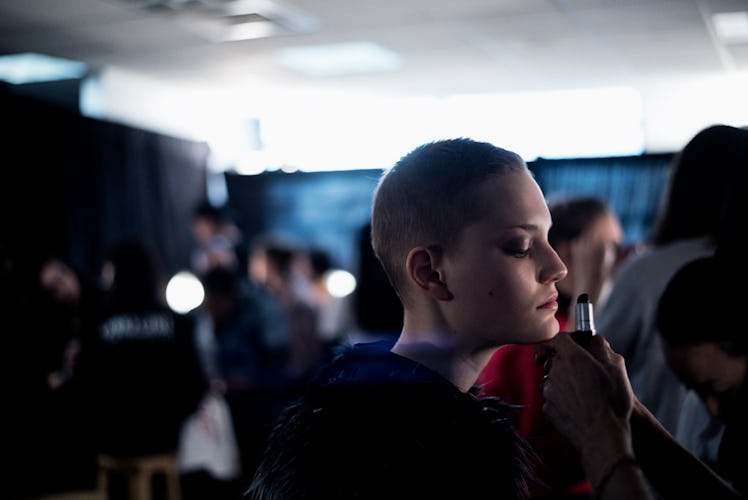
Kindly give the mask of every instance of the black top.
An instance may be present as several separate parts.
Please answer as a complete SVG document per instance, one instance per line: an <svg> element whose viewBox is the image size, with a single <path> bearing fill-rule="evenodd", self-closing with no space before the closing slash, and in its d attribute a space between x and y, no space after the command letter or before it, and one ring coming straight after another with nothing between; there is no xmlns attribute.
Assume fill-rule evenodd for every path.
<svg viewBox="0 0 748 500"><path fill-rule="evenodd" d="M153 307L141 310L111 310L103 314L91 336L84 339L80 362L80 380L88 396L98 452L126 456L170 452L177 450L180 429L185 419L197 409L200 400L207 388L193 342L193 318L177 314L164 307Z"/></svg>
<svg viewBox="0 0 748 500"><path fill-rule="evenodd" d="M285 409L273 431L262 461L245 499L277 499L488 498L522 498L526 466L525 445L510 426L508 408L494 399L480 399L460 391L451 383L426 367L389 351L390 342L376 342L348 347L312 379L304 395Z"/></svg>

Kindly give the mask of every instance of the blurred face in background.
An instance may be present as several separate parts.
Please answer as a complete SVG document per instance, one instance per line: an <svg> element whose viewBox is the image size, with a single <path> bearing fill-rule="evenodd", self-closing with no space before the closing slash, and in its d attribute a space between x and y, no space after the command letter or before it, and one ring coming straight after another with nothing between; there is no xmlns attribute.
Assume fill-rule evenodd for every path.
<svg viewBox="0 0 748 500"><path fill-rule="evenodd" d="M599 302L606 296L619 262L619 256L624 238L624 233L618 217L610 211L594 219L590 225L578 238L560 243L557 249L559 255L566 265L568 270L567 276L557 284L559 289L567 294L571 294L576 288L576 282L581 272L592 273L602 286L598 299Z"/></svg>
<svg viewBox="0 0 748 500"><path fill-rule="evenodd" d="M672 370L685 385L696 392L704 403L710 414L726 423L734 422L744 426L745 422L740 423L746 416L746 376L748 369L748 355L732 355L722 350L716 342L702 342L696 344L674 347L665 346L666 359Z"/></svg>
<svg viewBox="0 0 748 500"><path fill-rule="evenodd" d="M75 273L67 265L57 260L52 260L45 263L42 267L40 271L39 277L42 287L49 291L52 296L61 303L74 304L80 299L81 289L80 281Z"/></svg>
<svg viewBox="0 0 748 500"><path fill-rule="evenodd" d="M196 217L192 223L192 231L195 239L198 243L203 244L207 243L218 231L217 224L211 219L204 217Z"/></svg>
<svg viewBox="0 0 748 500"><path fill-rule="evenodd" d="M268 275L268 259L263 249L253 249L250 253L248 258L247 269L249 279L254 283L264 285L267 283Z"/></svg>
<svg viewBox="0 0 748 500"><path fill-rule="evenodd" d="M111 262L105 261L102 266L100 277L102 288L105 290L110 290L113 284L115 275L115 265Z"/></svg>
<svg viewBox="0 0 748 500"><path fill-rule="evenodd" d="M602 257L601 274L603 284L598 301L603 302L609 291L616 270L621 262L622 256L621 249L623 248L624 236L624 232L617 216L612 213L608 213L604 216L600 217L590 229L588 233L589 237L599 242L602 247L603 259Z"/></svg>

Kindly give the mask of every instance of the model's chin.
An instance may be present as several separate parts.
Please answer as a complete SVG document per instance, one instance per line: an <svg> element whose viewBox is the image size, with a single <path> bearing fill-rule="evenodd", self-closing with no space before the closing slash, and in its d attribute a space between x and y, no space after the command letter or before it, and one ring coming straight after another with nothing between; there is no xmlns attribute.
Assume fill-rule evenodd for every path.
<svg viewBox="0 0 748 500"><path fill-rule="evenodd" d="M538 334L537 338L533 339L530 343L537 343L544 342L550 340L558 334L559 330L559 324L556 318L554 317L546 324L538 328L537 333Z"/></svg>
<svg viewBox="0 0 748 500"><path fill-rule="evenodd" d="M539 336L539 337L530 343L534 343L532 344L543 343L549 341L554 338L558 332L556 329L556 332L548 333L547 335Z"/></svg>
<svg viewBox="0 0 748 500"><path fill-rule="evenodd" d="M518 344L538 344L546 342L554 338L558 332L558 328L553 329L537 330L532 335L528 334L519 339L517 339L509 343Z"/></svg>
<svg viewBox="0 0 748 500"><path fill-rule="evenodd" d="M555 317L552 317L547 320L530 325L525 325L529 327L513 331L511 336L502 336L501 341L495 342L497 337L493 337L489 343L492 347L508 344L536 344L546 342L554 338L559 331L559 324Z"/></svg>

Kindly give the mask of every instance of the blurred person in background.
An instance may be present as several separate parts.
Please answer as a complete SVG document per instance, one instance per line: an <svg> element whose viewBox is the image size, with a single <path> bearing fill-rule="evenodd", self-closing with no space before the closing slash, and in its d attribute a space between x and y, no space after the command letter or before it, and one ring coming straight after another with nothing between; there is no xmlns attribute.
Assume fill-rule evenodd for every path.
<svg viewBox="0 0 748 500"><path fill-rule="evenodd" d="M607 299L596 311L596 325L610 343L612 349L624 357L634 393L666 429L704 461L714 463L713 451L722 431L720 423L714 419L699 422L700 428L689 422L699 407L688 403L688 391L668 366L665 360L656 323L656 306L666 285L679 268L690 261L713 254L715 247L746 230L735 222L734 215L745 210L746 188L746 172L748 168L748 129L718 124L704 128L692 137L680 152L674 157L656 221L645 251L629 259L618 271Z"/></svg>
<svg viewBox="0 0 748 500"><path fill-rule="evenodd" d="M212 391L224 398L229 408L239 454L241 471L236 480L223 484L234 492L251 477L262 453L262 449L272 423L288 400L288 382L286 370L286 353L284 348L267 344L268 317L260 299L260 292L233 271L222 267L215 267L204 274L201 279L205 292L205 299L199 311L208 320L214 342L214 349L209 376Z"/></svg>
<svg viewBox="0 0 748 500"><path fill-rule="evenodd" d="M8 450L14 457L8 488L9 496L94 489L96 485L96 457L88 413L85 409L86 398L77 379L77 364L81 338L88 322L92 321L98 295L96 287L85 275L53 252L32 260L28 270L16 268L24 283L15 282L16 304L4 317L20 320L16 328L9 322L9 355L14 387L9 394L12 407L13 434L6 442ZM14 492L16 483L21 488Z"/></svg>
<svg viewBox="0 0 748 500"><path fill-rule="evenodd" d="M298 269L298 256L300 251L297 244L282 236L268 234L257 238L250 246L248 259L247 270L250 282L259 287L263 294L261 304L267 316L266 345L286 349L286 373L292 393L296 394L301 388L308 378L326 359L325 345L318 333L317 311L310 304L305 294L309 287L307 279Z"/></svg>
<svg viewBox="0 0 748 500"><path fill-rule="evenodd" d="M321 248L311 247L300 253L302 271L307 278L308 282L306 297L311 306L315 309L317 318L317 333L320 339L325 345L328 358L336 346L347 341L350 332L352 328L352 320L348 296L336 296L330 289L330 273L337 270L329 252Z"/></svg>
<svg viewBox="0 0 748 500"><path fill-rule="evenodd" d="M682 383L694 391L709 414L725 425L712 468L744 495L748 494L748 458L745 453L748 446L748 331L742 310L744 300L741 294L729 293L735 282L743 282L747 274L739 253L721 245L714 256L701 258L686 264L670 280L658 303L657 324L667 363Z"/></svg>
<svg viewBox="0 0 748 500"><path fill-rule="evenodd" d="M138 239L127 239L113 244L106 252L101 269L101 280L104 292L93 328L82 338L79 367L80 378L87 396L98 453L116 456L143 456L177 452L181 428L187 417L194 412L207 389L207 384L194 346L192 318L173 312L165 303L163 275L156 261L146 246Z"/></svg>
<svg viewBox="0 0 748 500"><path fill-rule="evenodd" d="M241 232L231 219L226 214L224 209L217 207L206 201L198 205L193 212L191 230L196 246L192 252L191 261L192 270L199 276L215 267L221 267L239 271L239 261L237 253L237 248L241 239Z"/></svg>

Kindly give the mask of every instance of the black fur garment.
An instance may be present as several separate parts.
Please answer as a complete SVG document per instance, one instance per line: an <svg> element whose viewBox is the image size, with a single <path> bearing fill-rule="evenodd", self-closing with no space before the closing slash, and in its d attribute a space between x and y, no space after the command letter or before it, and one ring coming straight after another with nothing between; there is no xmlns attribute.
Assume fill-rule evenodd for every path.
<svg viewBox="0 0 748 500"><path fill-rule="evenodd" d="M478 499L482 498L519 499L525 494L528 457L525 444L515 432L509 420L511 409L495 399L480 400L471 394L463 393L445 379L424 366L389 352L389 346L373 343L354 346L336 357L310 384L306 394L287 408L281 416L271 436L263 460L245 497L249 500L343 499L442 498Z"/></svg>

